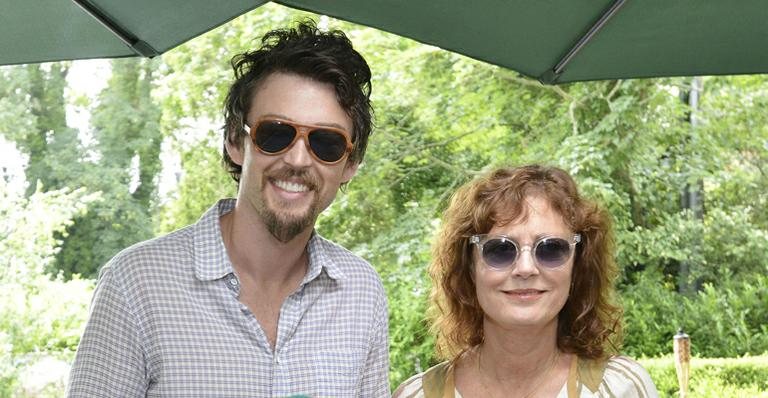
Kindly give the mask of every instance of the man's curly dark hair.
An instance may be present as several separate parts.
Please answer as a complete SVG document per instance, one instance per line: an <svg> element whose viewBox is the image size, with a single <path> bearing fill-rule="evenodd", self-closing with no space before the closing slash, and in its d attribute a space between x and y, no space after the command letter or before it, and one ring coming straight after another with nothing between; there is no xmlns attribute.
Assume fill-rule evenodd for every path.
<svg viewBox="0 0 768 398"><path fill-rule="evenodd" d="M372 126L372 110L370 102L371 86L371 71L365 60L353 47L350 41L343 32L336 30L325 32L319 30L314 21L306 20L299 23L294 28L273 30L265 34L261 39L262 45L258 49L235 55L231 61L235 77L226 98L224 112L225 119L224 138L231 145L242 149L244 136L243 125L252 100L254 91L263 80L273 73L289 73L309 78L319 82L331 84L335 89L337 100L353 122L352 140L355 147L349 157L349 162L360 163L363 159ZM234 162L224 148L222 161L233 179L239 183L242 167Z"/></svg>

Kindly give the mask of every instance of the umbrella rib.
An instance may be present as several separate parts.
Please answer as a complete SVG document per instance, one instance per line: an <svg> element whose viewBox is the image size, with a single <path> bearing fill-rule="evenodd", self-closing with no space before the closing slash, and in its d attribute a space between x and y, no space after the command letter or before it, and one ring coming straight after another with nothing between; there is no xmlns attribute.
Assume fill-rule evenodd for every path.
<svg viewBox="0 0 768 398"><path fill-rule="evenodd" d="M555 66L552 70L553 76L546 76L543 78L553 83L557 80L567 66L571 61L614 16L626 2L626 0L615 0L608 9L605 10L601 16L577 42Z"/></svg>
<svg viewBox="0 0 768 398"><path fill-rule="evenodd" d="M139 39L129 31L120 26L108 16L87 0L71 0L84 11L99 22L103 26L134 51L137 55L149 58L151 58L161 54L147 43Z"/></svg>

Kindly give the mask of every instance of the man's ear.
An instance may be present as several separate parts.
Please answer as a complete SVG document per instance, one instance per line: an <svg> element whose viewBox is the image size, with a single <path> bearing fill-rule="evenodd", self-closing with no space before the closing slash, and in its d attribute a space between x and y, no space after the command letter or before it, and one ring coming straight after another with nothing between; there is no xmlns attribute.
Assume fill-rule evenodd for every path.
<svg viewBox="0 0 768 398"><path fill-rule="evenodd" d="M244 160L243 151L244 148L239 148L234 144L233 144L227 139L225 139L225 149L227 153L233 162L241 166L243 165L243 158ZM241 145L244 146L245 142Z"/></svg>
<svg viewBox="0 0 768 398"><path fill-rule="evenodd" d="M341 183L343 184L348 182L353 178L356 173L359 166L359 162L347 162L347 164L346 164L342 175L342 179Z"/></svg>

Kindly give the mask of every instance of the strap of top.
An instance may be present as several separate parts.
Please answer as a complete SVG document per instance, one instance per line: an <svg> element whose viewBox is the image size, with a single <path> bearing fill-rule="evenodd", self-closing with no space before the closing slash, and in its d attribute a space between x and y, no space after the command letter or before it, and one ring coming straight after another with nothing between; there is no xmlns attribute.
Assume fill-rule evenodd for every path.
<svg viewBox="0 0 768 398"><path fill-rule="evenodd" d="M568 398L578 398L580 395L580 388L585 387L595 394L602 382L608 359L596 359L596 360L580 358L576 355L574 360L572 361L567 383Z"/></svg>
<svg viewBox="0 0 768 398"><path fill-rule="evenodd" d="M454 398L455 384L454 385L453 367L447 361L436 365L426 371L422 377L422 390L423 388L425 398Z"/></svg>

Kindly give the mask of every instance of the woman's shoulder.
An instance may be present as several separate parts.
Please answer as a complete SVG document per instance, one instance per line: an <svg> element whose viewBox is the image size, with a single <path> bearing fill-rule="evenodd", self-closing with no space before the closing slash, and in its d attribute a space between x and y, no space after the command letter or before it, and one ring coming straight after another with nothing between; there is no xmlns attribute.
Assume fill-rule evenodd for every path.
<svg viewBox="0 0 768 398"><path fill-rule="evenodd" d="M649 374L643 366L631 358L624 356L613 356L606 361L601 385L601 389L605 388L616 396L627 397L658 397L658 393L654 384Z"/></svg>
<svg viewBox="0 0 768 398"><path fill-rule="evenodd" d="M642 365L630 357L620 355L609 358L606 364L605 375L604 377L611 377L628 379L646 382L652 382L648 373Z"/></svg>
<svg viewBox="0 0 768 398"><path fill-rule="evenodd" d="M399 385L399 387L395 391L392 396L394 398L424 398L423 383L423 378L424 372L414 375Z"/></svg>
<svg viewBox="0 0 768 398"><path fill-rule="evenodd" d="M426 390L438 388L442 389L449 367L449 362L442 362L430 368L425 371L412 376L402 383L395 391L392 396L394 398L426 398Z"/></svg>

